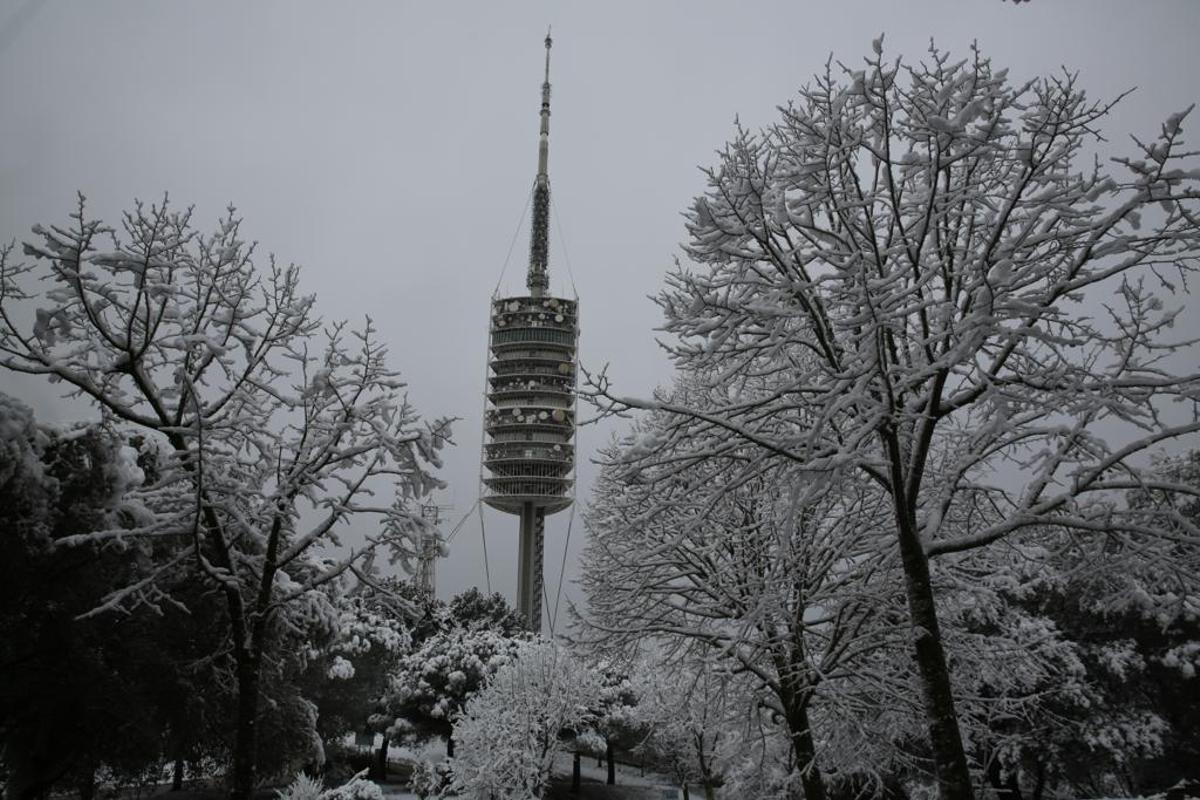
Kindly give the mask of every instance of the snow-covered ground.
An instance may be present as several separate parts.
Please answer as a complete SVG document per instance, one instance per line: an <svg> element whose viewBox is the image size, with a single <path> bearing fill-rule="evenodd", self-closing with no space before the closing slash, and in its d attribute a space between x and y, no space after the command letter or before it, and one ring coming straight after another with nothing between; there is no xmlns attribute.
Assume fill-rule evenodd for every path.
<svg viewBox="0 0 1200 800"><path fill-rule="evenodd" d="M617 762L615 779L617 787L631 787L638 791L629 793L631 800L635 797L639 800L680 800L683 791L665 776L650 772L642 773L640 769ZM389 747L389 761L442 761L445 757L444 743L439 740L435 740L422 747ZM607 776L607 768L603 765L598 765L597 758L585 756L581 760L581 778L585 783L604 784ZM555 758L554 771L556 777L569 779L572 773L573 755L568 752L560 752ZM416 795L398 787L384 785L383 789L386 800L416 800Z"/></svg>
<svg viewBox="0 0 1200 800"><path fill-rule="evenodd" d="M383 793L386 800L417 800L417 796L410 792L390 786L382 786Z"/></svg>
<svg viewBox="0 0 1200 800"><path fill-rule="evenodd" d="M628 766L617 762L615 779L618 786L652 787L675 792L682 796L681 792L664 776L649 772L643 775L638 768ZM607 775L606 766L598 766L595 757L583 756L581 760L581 778L585 781L605 782ZM572 773L572 753L562 752L556 756L554 770L556 775L569 777ZM663 800L674 800L675 794L663 794Z"/></svg>

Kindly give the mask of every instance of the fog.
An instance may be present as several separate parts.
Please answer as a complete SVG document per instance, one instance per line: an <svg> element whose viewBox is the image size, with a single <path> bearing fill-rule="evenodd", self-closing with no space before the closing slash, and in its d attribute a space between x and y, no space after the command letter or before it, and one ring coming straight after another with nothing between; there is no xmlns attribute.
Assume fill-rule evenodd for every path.
<svg viewBox="0 0 1200 800"><path fill-rule="evenodd" d="M822 3L764 2L553 3L65 2L0 2L0 239L28 237L32 224L64 221L82 190L95 215L111 221L136 198L192 205L205 229L233 202L245 218L243 231L280 260L303 265L302 284L326 319L373 317L423 414L461 417L444 470L447 530L470 510L478 495L488 301L494 290L518 292L523 283L530 232L519 224L535 172L544 34L554 26L550 173L554 196L550 271L552 292L581 298L582 364L592 370L607 364L621 394L645 394L670 376L654 337L658 317L652 301L684 235L680 213L704 184L700 169L732 134L735 117L750 128L763 125L830 56L855 65L883 31L885 53L919 60L931 42L965 56L972 42L1019 80L1067 67L1098 100L1135 88L1104 125L1112 152L1127 152L1127 134L1153 136L1165 116L1198 100L1200 5L1193 2L936 0ZM468 518L438 569L439 595L486 583L479 519ZM584 533L577 515L563 511L547 525L546 578L552 607L569 526L565 596L578 597L570 585ZM491 587L512 596L516 580L516 518L486 513ZM2 373L0 389L23 399L46 421L74 420L95 412L59 399L59 387ZM585 459L613 433L613 425L580 429L579 503L585 502L596 468Z"/></svg>

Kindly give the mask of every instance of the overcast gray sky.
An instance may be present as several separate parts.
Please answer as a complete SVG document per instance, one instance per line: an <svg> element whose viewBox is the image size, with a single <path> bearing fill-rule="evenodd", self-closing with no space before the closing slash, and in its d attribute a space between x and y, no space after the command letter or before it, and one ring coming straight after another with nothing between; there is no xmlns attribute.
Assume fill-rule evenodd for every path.
<svg viewBox="0 0 1200 800"><path fill-rule="evenodd" d="M374 317L423 414L462 416L444 474L452 524L477 498L488 300L496 284L534 176L543 36L554 25L551 178L558 217L552 237L551 288L569 294L568 256L581 302L583 363L593 368L609 361L622 394L643 394L669 376L653 341L657 315L650 301L684 236L680 213L703 184L698 169L730 135L735 115L752 128L767 123L828 56L857 63L882 31L887 52L918 59L930 42L963 54L972 40L1017 79L1071 67L1096 98L1137 87L1104 128L1120 148L1127 133L1153 135L1166 114L1195 102L1200 94L1200 1L1039 0L1015 6L998 0L842 0L838 2L356 2L352 3L0 0L0 239L27 237L31 224L64 220L81 189L99 216L111 220L136 197L194 204L206 229L231 201L245 216L243 231L281 259L304 265L303 284L326 318ZM439 567L440 595L485 583L478 522L471 519ZM516 520L490 511L486 518L493 587L511 595L515 585ZM74 418L50 386L0 373L0 389L24 398L47 420ZM569 513L549 519L546 576L553 600ZM514 292L522 286L529 231L520 229L504 283ZM609 429L584 428L578 440L582 455L604 442ZM584 535L576 518L568 560L567 582ZM580 499L585 500L593 469L582 466Z"/></svg>

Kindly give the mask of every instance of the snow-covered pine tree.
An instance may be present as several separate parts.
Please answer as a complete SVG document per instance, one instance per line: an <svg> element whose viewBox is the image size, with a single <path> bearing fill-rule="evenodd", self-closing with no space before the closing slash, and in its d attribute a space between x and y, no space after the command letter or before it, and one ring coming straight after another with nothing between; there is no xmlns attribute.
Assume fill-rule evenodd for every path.
<svg viewBox="0 0 1200 800"><path fill-rule="evenodd" d="M487 628L465 628L456 626L432 635L411 653L401 659L392 674L382 700L383 715L390 721L386 733L393 741L423 741L434 735L446 738L447 755L456 755L456 743L453 737L453 723L469 699L486 686L499 668L509 661L529 634L510 636L498 630Z"/></svg>

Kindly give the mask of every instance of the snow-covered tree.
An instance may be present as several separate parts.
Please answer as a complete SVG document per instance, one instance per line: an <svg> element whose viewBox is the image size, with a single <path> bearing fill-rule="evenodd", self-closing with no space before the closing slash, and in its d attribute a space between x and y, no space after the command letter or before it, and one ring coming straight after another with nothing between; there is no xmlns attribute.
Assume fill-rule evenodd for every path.
<svg viewBox="0 0 1200 800"><path fill-rule="evenodd" d="M593 730L602 742L602 748L607 771L606 785L615 785L615 750L619 744L627 749L637 744L639 723L636 718L637 694L631 679L630 671L635 666L608 659L602 659L591 667L599 677L600 691L596 705L592 710ZM577 747L577 754L583 748Z"/></svg>
<svg viewBox="0 0 1200 800"><path fill-rule="evenodd" d="M930 570L938 556L996 544L1032 527L1052 525L1085 535L1135 529L1161 536L1197 536L1190 521L1149 531L1146 512L1122 499L1124 490L1158 483L1143 470L1146 452L1200 432L1200 423L1171 404L1200 400L1200 374L1170 358L1187 344L1171 339L1172 293L1183 291L1200 249L1196 157L1183 143L1187 112L1174 114L1110 171L1086 156L1112 103L1090 101L1070 72L1016 85L977 50L958 60L933 48L922 61L885 60L878 40L861 68L829 68L782 110L782 119L759 133L739 130L708 174L709 188L688 211L687 265L675 269L659 297L677 368L722 385L730 375L770 376L774 392L743 397L732 392L718 408L618 397L604 374L591 376L589 394L610 410L659 409L693 421L677 438L697 452L727 451L750 444L807 472L854 469L886 494L904 578L912 645L940 792L945 800L971 798L973 791Z"/></svg>
<svg viewBox="0 0 1200 800"><path fill-rule="evenodd" d="M5 797L23 800L47 795L56 784L77 786L86 798L92 793L93 773L105 761L116 776L139 772L148 760L158 760L163 724L146 682L150 670L163 669L166 659L155 657L152 664L140 665L132 654L144 654L148 638L159 632L140 615L127 620L76 620L116 585L145 571L146 551L100 547L58 550L54 542L63 536L115 525L122 494L121 466L130 461L119 441L92 425L57 431L36 425L30 409L0 393L0 688L0 751L3 755ZM104 735L115 728L125 733L118 739ZM112 644L112 637L123 634L123 642Z"/></svg>
<svg viewBox="0 0 1200 800"><path fill-rule="evenodd" d="M638 698L635 715L645 732L638 749L655 765L671 776L683 786L685 799L690 796L689 783L701 785L706 800L713 800L717 788L722 785L724 764L731 739L730 717L739 703L748 699L728 673L717 672L710 660L703 655L684 664L659 665L659 669L639 670L634 688Z"/></svg>
<svg viewBox="0 0 1200 800"><path fill-rule="evenodd" d="M481 592L474 586L454 596L444 608L442 615L442 624L444 629L461 628L468 630L491 630L506 636L516 636L526 629L523 619L499 593L493 593L489 596Z"/></svg>
<svg viewBox="0 0 1200 800"><path fill-rule="evenodd" d="M455 755L456 743L452 734L454 721L469 699L486 685L499 668L509 661L524 639L507 636L497 631L485 628L471 630L456 627L431 636L417 649L403 658L395 669L383 700L384 716L391 722L385 733L396 742L408 739L422 740L432 735L446 738L448 755Z"/></svg>
<svg viewBox="0 0 1200 800"><path fill-rule="evenodd" d="M19 372L42 375L98 406L105 418L137 429L162 451L158 481L136 491L144 511L136 526L106 529L60 540L60 546L139 538L170 538L189 544L152 574L111 594L104 607L161 600L159 579L189 560L224 598L237 707L231 783L234 797L247 798L253 789L262 675L278 633L308 624L307 614L325 614L318 590L379 544L410 553L423 524L410 503L438 483L427 470L449 433L445 421L423 428L400 392L402 385L385 363L386 350L369 322L358 332L338 323L324 328L313 312L314 298L300 293L298 268L273 263L260 273L232 208L211 235L201 235L192 227L191 212L138 203L116 230L88 217L82 196L69 224L34 227L36 239L23 247L31 262L17 262L10 246L0 256L0 365ZM351 517L377 516L379 532L335 559L320 555L321 548L339 544L338 531ZM374 503L369 497L386 480L394 481L397 503ZM36 309L32 327L21 323L30 307Z"/></svg>
<svg viewBox="0 0 1200 800"><path fill-rule="evenodd" d="M177 778L182 779L182 762L220 754L225 750L217 721L222 718L227 694L221 691L210 659L221 648L219 603L200 592L187 593L188 611L172 604L156 610L134 608L121 615L87 615L110 592L143 577L182 545L171 541L106 542L74 547L57 547L60 539L133 522L137 511L126 503L126 491L154 467L124 440L95 423L57 427L37 425L30 409L0 393L0 750L3 754L7 798L32 798L69 785L90 800L101 764L113 782L139 781L151 770L160 774L163 760L175 762ZM171 578L173 594L183 597L188 581L185 571Z"/></svg>
<svg viewBox="0 0 1200 800"><path fill-rule="evenodd" d="M1189 777L1200 753L1200 685L1194 679L1200 656L1200 574L1193 568L1196 544L1170 537L1115 533L1106 538L1043 537L1041 557L1031 560L1026 554L999 578L979 582L993 584L993 598L970 611L975 624L956 626L971 633L989 630L998 614L1020 619L1026 647L980 669L980 664L966 665L968 695L999 694L993 687L1025 680L1032 702L1021 703L1026 712L1013 714L1011 704L1001 705L992 725L975 726L977 740L991 740L1007 772L1041 797L1044 792L1060 795L1153 794ZM1155 479L1180 486L1200 486L1200 457L1194 452L1154 464ZM1057 652L1074 663L1049 675L1036 667L1014 675L1013 657L1027 660L1038 653ZM1167 492L1161 498L1194 523L1200 515L1200 501L1179 492ZM1148 501L1138 489L1129 501L1135 506ZM1172 526L1173 516L1161 520Z"/></svg>
<svg viewBox="0 0 1200 800"><path fill-rule="evenodd" d="M692 446L690 417L660 410L640 421L633 433L609 449L586 517L589 534L582 581L588 600L588 613L581 637L595 645L621 649L636 648L643 639L652 638L682 661L712 658L728 671L743 675L755 688L757 698L779 715L805 783L805 796L820 799L823 789L812 708L819 695L837 695L840 685L865 665L864 656L896 640L894 625L883 623L900 590L888 558L892 552L886 496L873 486L836 472L803 474L752 444L740 443L704 450ZM683 381L673 396L696 407L718 405L715 389L705 397ZM741 378L720 389L728 396L733 391L770 396L768 383Z"/></svg>
<svg viewBox="0 0 1200 800"><path fill-rule="evenodd" d="M365 731L389 685L392 673L412 645L407 622L377 607L370 598L353 592L353 587L339 587L332 594L339 618L331 641L316 644L305 654L302 692L316 704L318 712L318 729L324 743L332 742L349 733Z"/></svg>
<svg viewBox="0 0 1200 800"><path fill-rule="evenodd" d="M548 787L561 733L581 734L591 719L590 708L597 703L600 692L598 676L559 644L548 640L535 640L522 643L513 656L498 670L486 687L469 700L453 729L462 747L451 763L455 796L479 800L501 797L516 800L537 800Z"/></svg>

